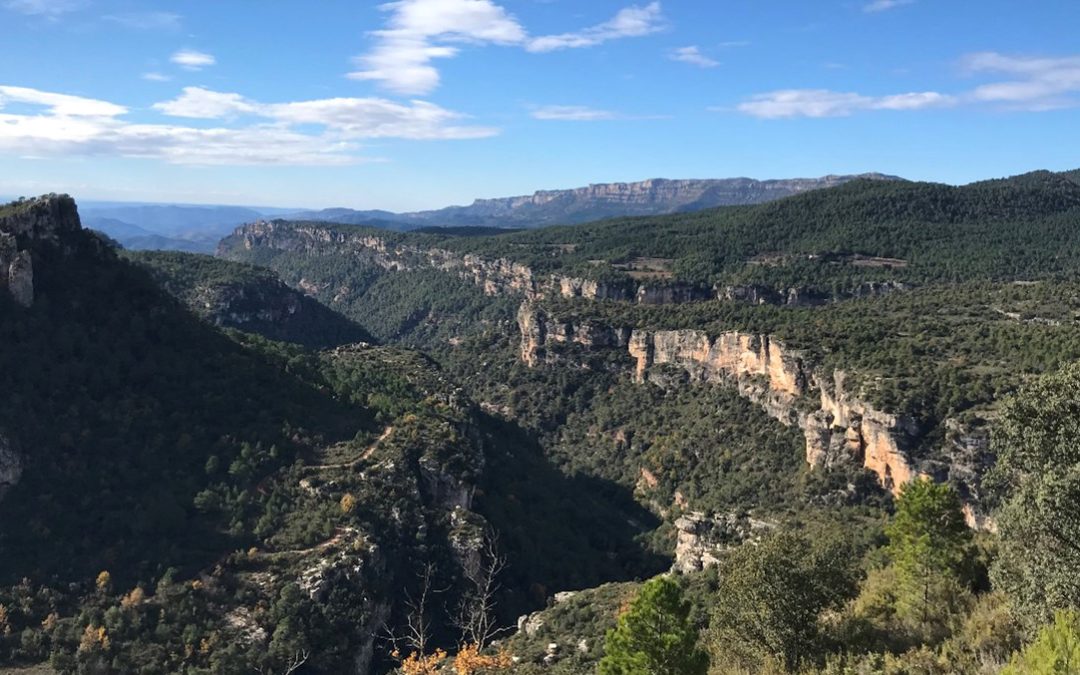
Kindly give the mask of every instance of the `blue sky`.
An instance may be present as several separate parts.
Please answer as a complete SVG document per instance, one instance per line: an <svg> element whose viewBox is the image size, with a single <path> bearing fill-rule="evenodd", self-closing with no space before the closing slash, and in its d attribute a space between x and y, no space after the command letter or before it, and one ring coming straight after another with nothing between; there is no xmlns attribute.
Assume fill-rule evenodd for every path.
<svg viewBox="0 0 1080 675"><path fill-rule="evenodd" d="M786 177L876 171L953 184L1044 168L1080 168L1080 3L1072 0L781 0L766 3L743 0L404 0L387 4L330 0L253 2L205 0L0 0L0 195L66 191L79 198L410 210L562 187L654 177Z"/></svg>

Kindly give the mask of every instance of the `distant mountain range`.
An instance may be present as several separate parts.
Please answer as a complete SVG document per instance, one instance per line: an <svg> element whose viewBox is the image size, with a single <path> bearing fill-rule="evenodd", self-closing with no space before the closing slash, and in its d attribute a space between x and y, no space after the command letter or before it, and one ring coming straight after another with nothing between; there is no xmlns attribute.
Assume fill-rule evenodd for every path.
<svg viewBox="0 0 1080 675"><path fill-rule="evenodd" d="M893 176L871 173L858 175L831 175L818 178L759 180L747 178L675 180L655 179L629 183L595 184L575 189L538 191L531 195L477 200L470 205L403 213L380 210L356 210L345 208L306 210L260 207L108 202L83 202L81 209L83 226L106 233L128 250L169 250L212 254L219 240L243 224L266 218L279 218L367 225L402 231L438 227L533 228L556 224L575 224L611 217L675 213L721 206L757 204L816 189L836 186L857 178L900 180Z"/></svg>
<svg viewBox="0 0 1080 675"><path fill-rule="evenodd" d="M145 204L89 203L82 211L82 221L85 227L103 232L131 250L171 250L209 253L213 251L218 241L239 225L274 214L274 210L267 210L233 206L202 206Z"/></svg>
<svg viewBox="0 0 1080 675"><path fill-rule="evenodd" d="M654 179L629 183L594 184L584 188L538 191L531 195L489 199L478 199L468 206L452 206L441 209L407 213L396 213L379 210L356 210L337 208L288 214L285 218L382 226L390 229L407 230L429 227L491 226L509 228L532 228L558 224L574 224L611 217L665 214L724 206L757 204L812 190L836 186L858 178L901 181L898 177L877 173L856 175L830 175L818 178L759 180L747 178L670 180Z"/></svg>

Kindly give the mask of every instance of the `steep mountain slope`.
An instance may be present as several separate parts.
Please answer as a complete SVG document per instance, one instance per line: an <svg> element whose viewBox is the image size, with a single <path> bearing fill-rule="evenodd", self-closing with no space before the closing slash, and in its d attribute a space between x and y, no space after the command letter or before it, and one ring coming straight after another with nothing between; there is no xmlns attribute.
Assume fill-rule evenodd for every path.
<svg viewBox="0 0 1080 675"><path fill-rule="evenodd" d="M446 605L431 608L433 644L453 645L460 637L450 615L471 587L466 574L480 559L490 523L501 523L512 504L520 532L506 530L502 549L515 569L499 599L506 613L544 602L532 589L651 574L667 561L650 557L634 539L646 525L627 525L634 515L600 493L586 494L547 465L515 428L489 418L426 357L402 349L353 345L318 354L238 333L227 335L192 314L156 284L145 268L126 261L81 225L72 199L53 196L0 207L0 243L5 272L0 296L0 478L3 483L0 526L0 664L49 662L60 672L283 672L305 658L305 673L384 672L389 648L375 634L399 630L428 570ZM573 499L587 508L566 510Z"/></svg>
<svg viewBox="0 0 1080 675"><path fill-rule="evenodd" d="M148 270L160 286L183 302L193 312L217 326L237 329L261 335L270 339L298 344L317 349L357 342L371 342L375 341L362 327L305 295L286 286L270 270L200 255L169 252L126 252L124 256Z"/></svg>
<svg viewBox="0 0 1080 675"><path fill-rule="evenodd" d="M774 418L803 432L801 463L817 468L866 469L890 492L921 473L954 482L969 501L969 522L985 526L980 477L994 458L987 452L986 429L997 399L1032 377L1080 357L1075 284L1063 282L1080 269L1080 187L1064 174L1038 173L962 186L860 180L766 204L668 216L618 220L492 236L401 234L317 223L263 222L247 225L222 242L221 255L270 265L290 284L302 286L349 314L422 311L432 330L399 323L383 327L383 339L407 339L432 351L480 401L542 434L546 452L568 468L633 486L642 478L658 487L654 496L638 489L638 499L665 509L694 493L687 508L708 510L766 505L767 490L727 502L693 476L719 473L712 455L697 467L705 443L671 423L650 426L646 416L613 412L635 397L625 392L605 400L603 393L630 379L681 393L691 380L727 384ZM716 406L718 425L740 418L756 430L766 427L726 403ZM797 479L778 465L767 471L776 485ZM735 459L733 483L753 474L752 466ZM379 285L413 291L393 296L368 294ZM425 311L436 301L445 304L450 322ZM505 301L523 302L514 330ZM487 321L459 322L455 307ZM667 435L673 443L629 441ZM531 374L505 362L519 357ZM467 352L484 354L479 370ZM662 410L666 399L645 404Z"/></svg>
<svg viewBox="0 0 1080 675"><path fill-rule="evenodd" d="M292 214L289 218L365 225L407 230L428 226L446 227L479 226L533 228L556 224L573 224L610 217L663 214L732 205L757 204L808 191L835 186L855 179L900 180L896 177L879 174L863 174L858 176L827 176L809 179L756 180L747 178L678 180L654 179L630 183L593 184L585 188L537 191L533 195L490 199L478 199L468 206L453 206L436 210L396 214L384 211L356 211L338 208Z"/></svg>

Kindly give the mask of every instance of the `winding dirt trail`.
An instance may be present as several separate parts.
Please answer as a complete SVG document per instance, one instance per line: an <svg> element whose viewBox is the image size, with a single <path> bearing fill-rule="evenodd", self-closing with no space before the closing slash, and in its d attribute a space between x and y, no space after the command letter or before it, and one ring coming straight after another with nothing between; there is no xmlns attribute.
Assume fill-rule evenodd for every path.
<svg viewBox="0 0 1080 675"><path fill-rule="evenodd" d="M378 448L394 431L394 426L388 426L381 435L358 456L354 459L346 462L332 464L312 465L304 468L309 470L316 471L339 469L354 468L362 462L370 458L371 456Z"/></svg>

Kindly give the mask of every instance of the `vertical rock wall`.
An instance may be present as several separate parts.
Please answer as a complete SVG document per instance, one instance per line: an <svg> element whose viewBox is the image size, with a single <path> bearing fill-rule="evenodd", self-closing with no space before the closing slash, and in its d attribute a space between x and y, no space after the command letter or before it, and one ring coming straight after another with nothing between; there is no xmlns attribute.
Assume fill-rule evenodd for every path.
<svg viewBox="0 0 1080 675"><path fill-rule="evenodd" d="M912 418L879 410L854 395L843 371L824 374L809 368L802 355L769 336L732 331L714 337L696 330L651 331L583 325L551 317L528 302L519 311L518 320L521 331L521 359L531 366L554 359L549 348L555 344L577 344L589 348L623 348L633 360L633 378L638 383L648 381L651 367L664 364L682 369L693 381L724 382L735 386L740 394L757 403L771 416L785 424L800 427L805 435L807 464L815 468L854 461L875 473L884 488L896 495L902 485L918 477L953 478L964 488L979 474L978 465L963 475L956 471L915 461L910 454L922 432ZM985 526L971 503L966 507L971 526Z"/></svg>

